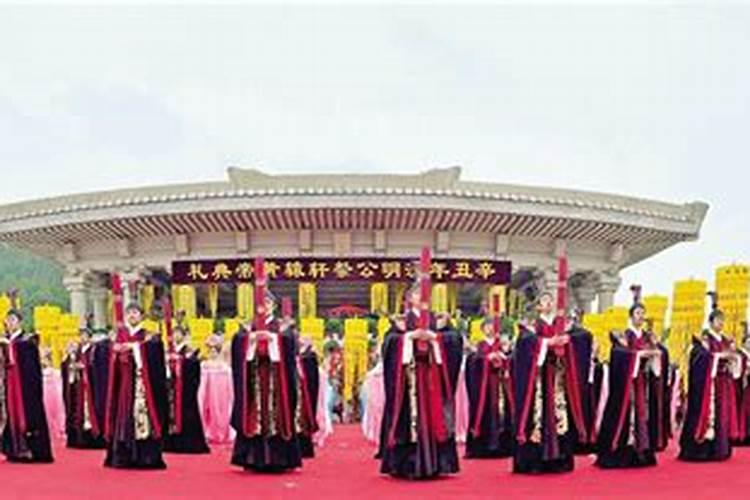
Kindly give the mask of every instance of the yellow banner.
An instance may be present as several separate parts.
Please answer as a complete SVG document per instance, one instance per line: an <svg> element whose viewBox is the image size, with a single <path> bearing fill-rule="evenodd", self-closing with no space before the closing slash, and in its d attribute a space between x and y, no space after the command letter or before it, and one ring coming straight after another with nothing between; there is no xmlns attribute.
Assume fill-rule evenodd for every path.
<svg viewBox="0 0 750 500"><path fill-rule="evenodd" d="M371 284L370 293L370 309L372 313L382 315L388 315L388 284L384 282L379 282Z"/></svg>
<svg viewBox="0 0 750 500"><path fill-rule="evenodd" d="M211 318L216 318L218 312L219 290L219 285L215 283L208 284L208 300Z"/></svg>
<svg viewBox="0 0 750 500"><path fill-rule="evenodd" d="M313 318L317 316L317 291L315 283L306 282L299 284L298 289L299 317L302 318Z"/></svg>
<svg viewBox="0 0 750 500"><path fill-rule="evenodd" d="M243 320L249 320L253 318L254 314L254 293L253 285L248 283L241 283L237 285L237 317Z"/></svg>
<svg viewBox="0 0 750 500"><path fill-rule="evenodd" d="M172 301L174 305L173 309L175 313L182 311L185 313L186 318L196 318L196 292L194 286L190 285L172 285Z"/></svg>
<svg viewBox="0 0 750 500"><path fill-rule="evenodd" d="M446 283L442 283L432 285L432 301L431 306L432 312L437 313L444 313L448 311L448 288Z"/></svg>
<svg viewBox="0 0 750 500"><path fill-rule="evenodd" d="M141 306L146 316L150 316L151 315L155 297L155 289L154 285L147 284L142 287L141 292Z"/></svg>

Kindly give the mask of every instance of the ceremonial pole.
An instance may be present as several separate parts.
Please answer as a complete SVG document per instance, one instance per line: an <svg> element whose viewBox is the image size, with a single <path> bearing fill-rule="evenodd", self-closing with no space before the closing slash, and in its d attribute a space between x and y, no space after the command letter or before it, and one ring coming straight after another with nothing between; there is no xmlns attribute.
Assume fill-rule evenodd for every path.
<svg viewBox="0 0 750 500"><path fill-rule="evenodd" d="M425 246L422 250L420 258L420 271L419 275L420 285L420 306L419 329L427 331L430 327L430 316L431 294L432 289L431 284L431 277L430 273L432 261L431 251L429 247ZM424 340L417 341L417 348L421 351L426 351L430 345Z"/></svg>
<svg viewBox="0 0 750 500"><path fill-rule="evenodd" d="M119 274L113 273L111 276L111 284L113 296L114 318L114 326L116 334L116 342L121 343L126 342L128 337L124 321L124 312L123 295L122 282Z"/></svg>

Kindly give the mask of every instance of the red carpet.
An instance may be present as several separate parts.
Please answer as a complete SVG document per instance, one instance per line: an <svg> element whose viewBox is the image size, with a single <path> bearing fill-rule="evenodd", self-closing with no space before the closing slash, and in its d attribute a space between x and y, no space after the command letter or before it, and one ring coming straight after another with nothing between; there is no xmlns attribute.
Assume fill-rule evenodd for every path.
<svg viewBox="0 0 750 500"><path fill-rule="evenodd" d="M0 498L92 498L110 500L118 498L201 498L205 499L246 498L353 498L360 500L367 498L515 498L542 497L575 498L705 498L731 492L737 496L750 488L750 448L736 449L734 457L728 462L716 464L688 464L675 461L673 449L661 455L659 466L645 470L603 471L592 466L588 457L579 458L576 471L566 475L530 477L511 475L509 460L463 461L460 475L435 481L407 482L380 476L377 472L378 464L372 457L373 449L362 437L357 426L337 426L334 435L318 453L318 458L306 462L301 471L280 475L261 475L245 472L228 465L229 449L220 449L207 456L189 456L167 455L168 467L167 471L124 471L104 469L101 465L103 452L70 450L60 446L56 449L56 463L51 465L25 465L0 462Z"/></svg>

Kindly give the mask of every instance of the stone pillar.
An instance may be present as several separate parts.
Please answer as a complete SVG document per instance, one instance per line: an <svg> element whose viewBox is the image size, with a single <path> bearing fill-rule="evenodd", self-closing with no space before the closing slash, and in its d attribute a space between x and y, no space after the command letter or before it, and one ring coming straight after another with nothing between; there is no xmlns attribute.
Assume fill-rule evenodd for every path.
<svg viewBox="0 0 750 500"><path fill-rule="evenodd" d="M70 296L70 312L80 317L82 324L88 313L88 296L89 286L87 274L72 274L67 276L63 279L63 283Z"/></svg>
<svg viewBox="0 0 750 500"><path fill-rule="evenodd" d="M598 310L600 314L605 311L614 304L615 295L622 281L618 274L602 273L598 275L597 289L596 287L598 298Z"/></svg>
<svg viewBox="0 0 750 500"><path fill-rule="evenodd" d="M594 299L596 298L596 290L593 285L586 284L576 288L574 294L577 307L585 313L591 313Z"/></svg>
<svg viewBox="0 0 750 500"><path fill-rule="evenodd" d="M557 298L558 278L557 269L553 267L549 267L541 270L538 275L537 282L537 286L539 290L539 295L543 292L548 292L552 294L552 296L556 304Z"/></svg>
<svg viewBox="0 0 750 500"><path fill-rule="evenodd" d="M593 276L589 273L585 273L577 275L572 286L572 294L576 307L585 313L591 313L594 299L596 298L596 290L597 282Z"/></svg>
<svg viewBox="0 0 750 500"><path fill-rule="evenodd" d="M107 327L107 318L108 294L109 290L101 281L92 288L91 294L93 309L93 326L97 329L103 329Z"/></svg>
<svg viewBox="0 0 750 500"><path fill-rule="evenodd" d="M136 302L140 302L140 292L141 288L147 281L150 275L150 271L142 266L140 267L131 269L122 273L123 295L123 304L125 308L131 303Z"/></svg>

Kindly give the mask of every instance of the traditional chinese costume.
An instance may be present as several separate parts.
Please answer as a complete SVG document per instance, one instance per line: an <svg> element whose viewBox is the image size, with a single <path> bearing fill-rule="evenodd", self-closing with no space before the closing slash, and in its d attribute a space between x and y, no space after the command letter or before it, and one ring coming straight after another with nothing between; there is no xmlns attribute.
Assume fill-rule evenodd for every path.
<svg viewBox="0 0 750 500"><path fill-rule="evenodd" d="M278 322L274 321L267 324L266 330L270 332L270 337L265 339L251 339L251 334L243 329L232 340L232 370L235 394L232 413L232 426L237 433L234 445L231 463L245 468L263 472L288 470L302 466L301 454L295 422L297 406L297 365L295 359L295 337L278 333Z"/></svg>
<svg viewBox="0 0 750 500"><path fill-rule="evenodd" d="M318 396L320 380L319 368L317 356L309 346L297 357L298 385L297 426L300 447L303 458L314 458L314 449L313 438L318 429L317 419L318 403Z"/></svg>
<svg viewBox="0 0 750 500"><path fill-rule="evenodd" d="M168 374L169 421L167 436L164 442L164 448L165 452L194 454L209 453L198 403L198 394L201 378L201 361L197 351L191 350L188 345L183 343L175 348L175 352L167 362Z"/></svg>
<svg viewBox="0 0 750 500"><path fill-rule="evenodd" d="M513 390L511 375L510 350L502 349L500 339L482 340L477 344L476 351L469 354L466 361L465 383L469 401L469 428L466 439L466 458L507 457L512 455L515 441L512 429L512 419L514 407ZM501 353L504 357L496 361L491 361L489 357L490 353Z"/></svg>
<svg viewBox="0 0 750 500"><path fill-rule="evenodd" d="M670 433L668 354L666 350L656 339L653 334L631 326L621 337L613 335L608 378L609 393L597 442L598 453L596 464L604 468L619 468L656 465L656 452L666 448ZM641 357L638 353L643 350L660 352L659 357Z"/></svg>
<svg viewBox="0 0 750 500"><path fill-rule="evenodd" d="M745 348L738 351L741 361L740 377L735 382L737 398L738 432L737 438L732 440L733 446L746 446L750 445L750 370L748 370L748 364L750 364L750 352L747 351L747 343Z"/></svg>
<svg viewBox="0 0 750 500"><path fill-rule="evenodd" d="M731 340L709 329L703 332L700 338L694 339L690 355L690 363L688 373L688 397L687 410L680 439L680 450L679 459L687 461L714 461L725 460L731 457L732 450L730 441L738 436L736 380L741 376L742 365L724 358L719 354L733 352Z"/></svg>
<svg viewBox="0 0 750 500"><path fill-rule="evenodd" d="M513 378L516 407L516 446L513 463L513 471L519 473L539 473L571 471L574 467L574 453L578 440L587 440L586 424L581 403L579 365L590 363L590 353L577 336L570 336L570 341L563 346L553 347L548 346L549 340L564 327L557 323L565 321L562 317L552 318L541 317L535 324L534 330L523 329L514 349L513 366Z"/></svg>
<svg viewBox="0 0 750 500"><path fill-rule="evenodd" d="M595 353L593 349L593 338L592 333L578 325L573 325L567 333L571 336L577 356L581 360L577 365L578 370L577 377L581 402L581 406L586 432L585 436L580 436L577 429L574 425L572 429L576 443L576 454L587 454L594 451L596 434L595 425L595 419L598 399L596 395L595 379L596 369Z"/></svg>
<svg viewBox="0 0 750 500"><path fill-rule="evenodd" d="M83 342L70 351L61 365L63 395L66 416L65 425L67 444L69 448L101 449L105 448L104 429L110 348L110 342L105 336L102 340Z"/></svg>
<svg viewBox="0 0 750 500"><path fill-rule="evenodd" d="M19 331L7 337L7 343L2 346L0 357L0 431L2 431L2 451L10 462L44 462L48 463L53 461L48 426L43 403L43 380L37 336Z"/></svg>
<svg viewBox="0 0 750 500"><path fill-rule="evenodd" d="M456 386L462 357L462 337L448 328L438 331L435 341L414 341L410 333L416 326L415 318L407 318L407 333L391 333L386 336L383 347L384 359L384 379L386 395L385 412L383 418L384 441L381 445L381 472L395 476L413 479L434 477L442 474L458 472L459 467L454 426L455 410L454 403Z"/></svg>
<svg viewBox="0 0 750 500"><path fill-rule="evenodd" d="M128 341L115 343L111 348L105 419L105 435L107 443L105 466L117 468L158 469L167 468L162 456L163 437L166 432L168 409L164 347L159 337L149 335L139 326L128 329Z"/></svg>

